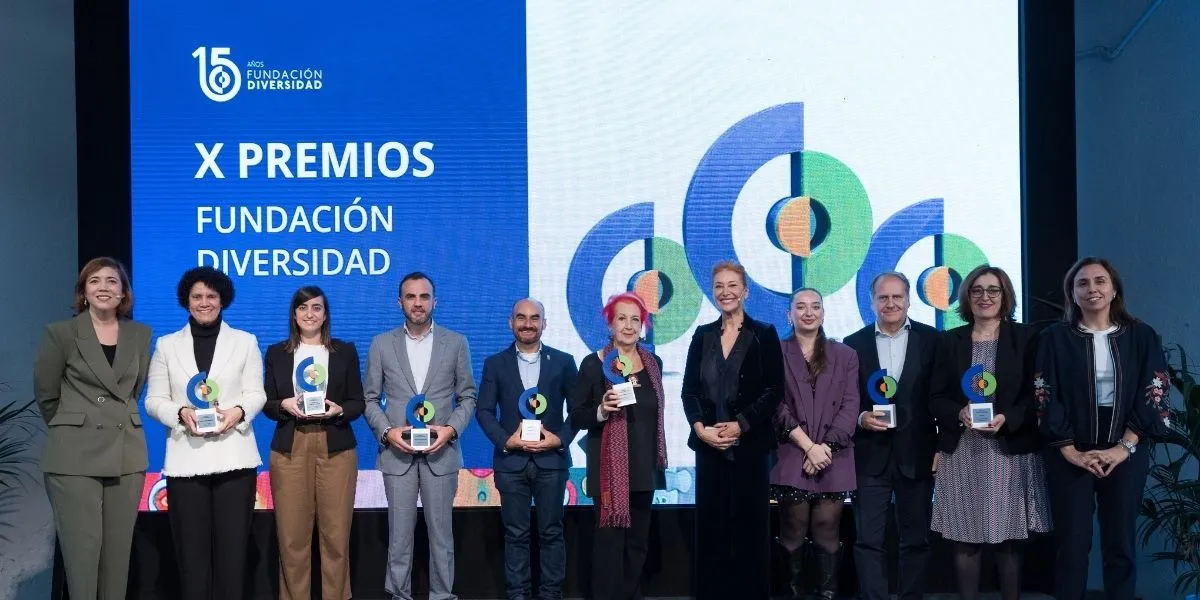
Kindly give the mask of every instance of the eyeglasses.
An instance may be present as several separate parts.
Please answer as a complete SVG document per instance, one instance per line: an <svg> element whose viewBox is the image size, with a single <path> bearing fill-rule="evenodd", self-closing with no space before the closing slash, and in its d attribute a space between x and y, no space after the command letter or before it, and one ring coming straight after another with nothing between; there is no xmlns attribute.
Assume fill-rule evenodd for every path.
<svg viewBox="0 0 1200 600"><path fill-rule="evenodd" d="M970 288L969 293L972 298L978 299L983 297L986 292L987 298L994 299L1000 297L1003 291L1000 287L993 286L985 288L977 286Z"/></svg>

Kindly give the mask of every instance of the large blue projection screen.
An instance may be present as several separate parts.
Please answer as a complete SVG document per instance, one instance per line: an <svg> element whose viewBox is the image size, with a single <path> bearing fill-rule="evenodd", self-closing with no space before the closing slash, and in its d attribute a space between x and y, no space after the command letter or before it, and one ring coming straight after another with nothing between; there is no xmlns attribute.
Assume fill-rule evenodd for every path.
<svg viewBox="0 0 1200 600"><path fill-rule="evenodd" d="M396 296L400 277L413 270L428 272L437 285L436 322L468 336L477 380L484 358L511 343L506 317L515 299L532 294L546 305L546 342L581 359L606 341L599 309L605 297L629 288L643 295L656 314L648 339L665 363L668 487L654 497L658 503L692 503L694 475L679 392L687 345L694 327L717 317L710 298L710 267L721 258L738 259L750 274L749 313L786 331L787 294L803 284L825 293L828 335L841 338L872 319L865 286L879 270L901 269L914 281L912 317L944 328L960 324L954 313L956 284L966 271L984 261L1006 268L1021 286L1017 3L918 5L888 2L550 2L357 3L352 9L299 0L283 11L258 3L213 2L195 5L137 0L131 4L133 235L137 316L161 335L184 327L187 315L174 298L179 274L194 265L213 265L232 275L238 292L225 320L256 335L263 348L286 337L289 297L301 285L318 284L328 292L334 335L356 343L364 364L371 336L403 323ZM461 440L464 463L457 502L463 506L497 504L491 473L492 447L474 423ZM385 506L374 436L360 419L357 507ZM161 470L165 429L146 417L152 472ZM149 476L142 509L162 509L165 480ZM260 415L253 425L265 464L274 423ZM585 505L583 469L573 470L565 501ZM273 506L264 468L258 506ZM580 468L585 456L577 438L569 450Z"/></svg>

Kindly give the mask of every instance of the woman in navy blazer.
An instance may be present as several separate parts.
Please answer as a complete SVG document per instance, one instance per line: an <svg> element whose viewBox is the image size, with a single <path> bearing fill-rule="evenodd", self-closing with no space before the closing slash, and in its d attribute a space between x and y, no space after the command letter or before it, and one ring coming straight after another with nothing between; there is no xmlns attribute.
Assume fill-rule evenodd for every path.
<svg viewBox="0 0 1200 600"><path fill-rule="evenodd" d="M311 542L314 522L320 522L319 534L322 598L344 600L351 598L349 570L349 537L355 496L358 465L355 436L350 424L365 411L359 357L354 345L331 337L330 309L324 292L314 285L297 289L290 303L289 338L269 347L265 359L265 388L267 400L262 412L277 422L269 459L280 559L280 600L309 599L311 578ZM299 406L304 391L297 386L296 367L309 357L326 370L325 413L306 417Z"/></svg>

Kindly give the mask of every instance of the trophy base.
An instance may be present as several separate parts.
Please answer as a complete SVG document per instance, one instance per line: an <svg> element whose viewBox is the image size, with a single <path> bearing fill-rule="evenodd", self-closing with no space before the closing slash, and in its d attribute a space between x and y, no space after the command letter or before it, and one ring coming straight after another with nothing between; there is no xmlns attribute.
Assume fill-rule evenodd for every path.
<svg viewBox="0 0 1200 600"><path fill-rule="evenodd" d="M972 428L987 428L994 418L993 403L971 403L968 410L971 418Z"/></svg>
<svg viewBox="0 0 1200 600"><path fill-rule="evenodd" d="M212 433L216 432L218 425L217 411L213 408L206 408L204 409L195 409L194 414L196 425L196 430L200 433Z"/></svg>
<svg viewBox="0 0 1200 600"><path fill-rule="evenodd" d="M634 387L631 382L624 382L626 383L615 384L612 389L618 393L620 398L618 405L618 407L623 407L636 404L637 402Z"/></svg>
<svg viewBox="0 0 1200 600"><path fill-rule="evenodd" d="M437 438L437 433L427 428L413 428L404 433L402 437L415 451L424 451L428 449Z"/></svg>
<svg viewBox="0 0 1200 600"><path fill-rule="evenodd" d="M896 428L896 419L895 404L877 404L873 406L873 411L876 417L886 423L888 428Z"/></svg>
<svg viewBox="0 0 1200 600"><path fill-rule="evenodd" d="M314 392L304 392L300 404L300 409L301 413L308 417L321 416L326 412L325 397L324 392L318 391Z"/></svg>
<svg viewBox="0 0 1200 600"><path fill-rule="evenodd" d="M540 420L534 419L523 419L521 423L521 440L527 442L537 442L541 440L541 436L542 425Z"/></svg>

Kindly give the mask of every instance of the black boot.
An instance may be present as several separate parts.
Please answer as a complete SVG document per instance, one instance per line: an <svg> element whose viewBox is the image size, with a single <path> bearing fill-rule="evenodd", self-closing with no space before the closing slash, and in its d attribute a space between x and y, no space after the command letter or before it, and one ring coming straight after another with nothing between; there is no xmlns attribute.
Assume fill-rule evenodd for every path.
<svg viewBox="0 0 1200 600"><path fill-rule="evenodd" d="M842 546L840 542L836 551L830 553L826 552L816 544L813 545L813 551L817 559L818 568L817 599L822 600L835 600L838 586L838 575Z"/></svg>
<svg viewBox="0 0 1200 600"><path fill-rule="evenodd" d="M807 538L794 551L787 552L791 576L790 581L790 587L792 594L789 600L807 600L808 596L806 587L804 568L808 558L809 542Z"/></svg>

